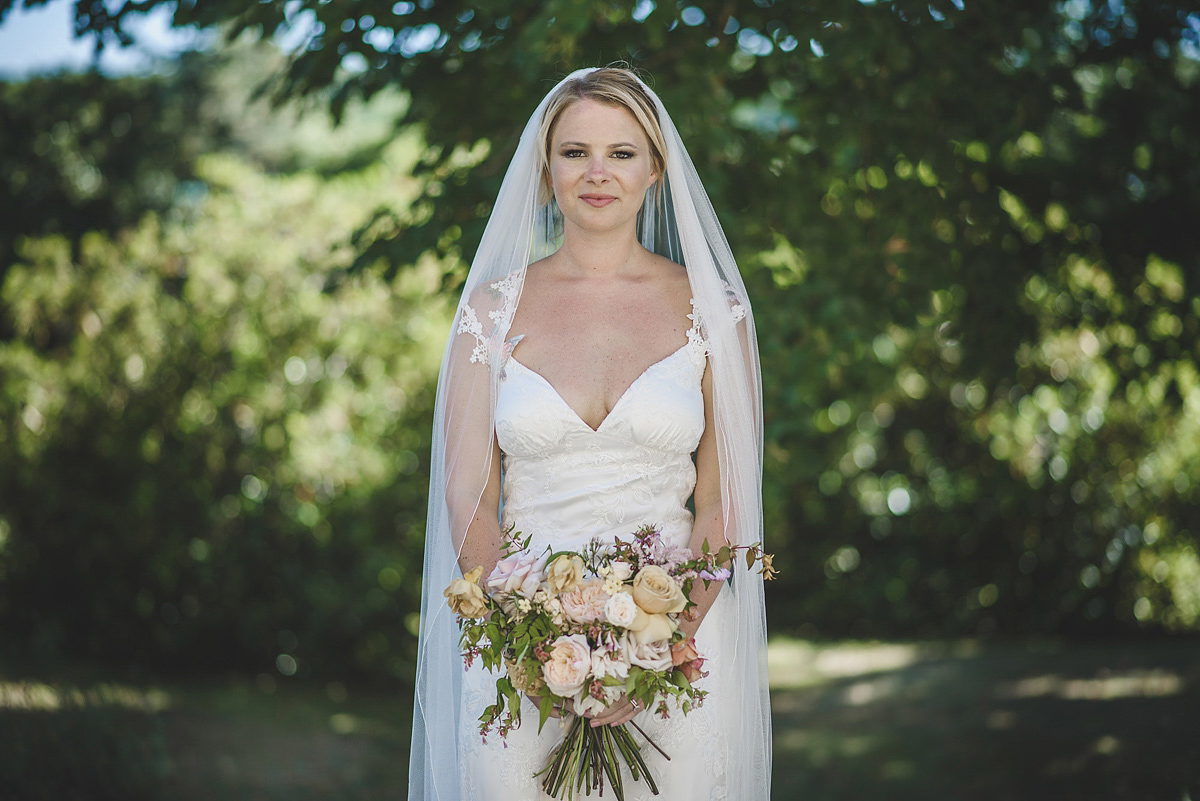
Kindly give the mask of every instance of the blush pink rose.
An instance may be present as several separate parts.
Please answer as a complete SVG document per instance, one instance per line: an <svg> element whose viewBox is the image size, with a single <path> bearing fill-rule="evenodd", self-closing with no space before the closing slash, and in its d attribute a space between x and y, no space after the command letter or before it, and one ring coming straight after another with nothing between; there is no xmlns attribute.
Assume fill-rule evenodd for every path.
<svg viewBox="0 0 1200 801"><path fill-rule="evenodd" d="M548 690L561 697L571 697L576 695L588 679L592 664L592 656L584 633L559 637L551 647L548 660L542 664L542 675Z"/></svg>
<svg viewBox="0 0 1200 801"><path fill-rule="evenodd" d="M570 591L560 596L564 613L568 619L576 623L584 624L605 620L605 608L611 596L605 589L603 580L591 579L583 582Z"/></svg>
<svg viewBox="0 0 1200 801"><path fill-rule="evenodd" d="M530 599L540 588L547 554L535 554L526 552L512 555L498 562L489 577L487 583L489 589L494 593L503 593L516 594Z"/></svg>

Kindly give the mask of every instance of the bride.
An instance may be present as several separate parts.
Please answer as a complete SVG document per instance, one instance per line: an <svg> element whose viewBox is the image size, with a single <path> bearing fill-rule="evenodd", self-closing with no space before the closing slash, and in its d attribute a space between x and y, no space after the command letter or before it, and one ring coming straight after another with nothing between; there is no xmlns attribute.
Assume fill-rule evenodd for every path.
<svg viewBox="0 0 1200 801"><path fill-rule="evenodd" d="M526 723L503 739L479 737L476 720L495 695L495 677L479 664L464 670L453 616L442 602L441 589L461 572L481 564L486 577L501 556L501 531L509 525L528 537L533 550L578 549L594 537L627 537L642 524L658 525L665 540L694 549L761 541L761 392L753 324L743 285L723 233L678 133L656 95L628 70L578 70L559 83L535 110L521 138L471 268L440 374L433 448L409 799L544 799L535 776L562 734L552 721L538 734L536 706L525 703ZM729 581L693 589L697 615L680 626L707 659L708 675L696 685L709 693L701 708L662 719L622 697L590 721L595 726L635 720L671 758L642 749L664 799L766 801L770 782L770 723L765 672L765 629L761 576L738 562ZM646 783L628 783L626 799L652 798Z"/></svg>

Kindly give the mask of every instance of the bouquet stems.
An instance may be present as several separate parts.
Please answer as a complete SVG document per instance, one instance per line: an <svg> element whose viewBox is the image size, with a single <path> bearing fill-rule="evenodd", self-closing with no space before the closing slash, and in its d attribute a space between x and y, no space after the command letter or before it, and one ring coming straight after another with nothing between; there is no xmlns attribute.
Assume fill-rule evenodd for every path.
<svg viewBox="0 0 1200 801"><path fill-rule="evenodd" d="M542 787L546 793L556 798L562 798L565 789L567 799L574 799L576 793L581 790L589 796L594 788L602 797L606 780L618 801L624 801L624 781L621 769L622 763L627 767L633 780L638 781L644 778L652 793L657 795L659 791L640 752L640 747L626 726L631 725L665 758L670 759L635 723L592 727L588 719L574 715L563 740L550 755L547 765L536 776L543 776Z"/></svg>

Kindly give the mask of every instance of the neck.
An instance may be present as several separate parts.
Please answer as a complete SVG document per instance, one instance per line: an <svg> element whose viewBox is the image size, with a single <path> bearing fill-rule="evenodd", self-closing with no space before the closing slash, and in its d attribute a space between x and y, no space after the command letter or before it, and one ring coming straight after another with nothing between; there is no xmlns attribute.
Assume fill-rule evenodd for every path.
<svg viewBox="0 0 1200 801"><path fill-rule="evenodd" d="M593 232L581 230L568 224L564 232L564 241L557 254L562 260L563 268L582 277L602 277L618 275L628 270L639 261L639 256L645 251L636 237L636 225L619 231Z"/></svg>

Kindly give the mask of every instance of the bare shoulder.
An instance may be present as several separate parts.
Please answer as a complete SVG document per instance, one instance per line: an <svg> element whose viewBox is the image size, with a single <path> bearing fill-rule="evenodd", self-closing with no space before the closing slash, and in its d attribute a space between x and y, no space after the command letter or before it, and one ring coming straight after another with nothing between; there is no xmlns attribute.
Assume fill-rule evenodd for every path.
<svg viewBox="0 0 1200 801"><path fill-rule="evenodd" d="M665 299L671 306L680 310L682 315L690 312L690 304L692 296L692 292L686 269L682 266L664 257L654 254L650 254L652 271L655 276L660 291Z"/></svg>
<svg viewBox="0 0 1200 801"><path fill-rule="evenodd" d="M555 262L555 253L532 263L526 268L522 290L522 296L527 298L532 297L536 298L554 286L561 277L561 273Z"/></svg>

